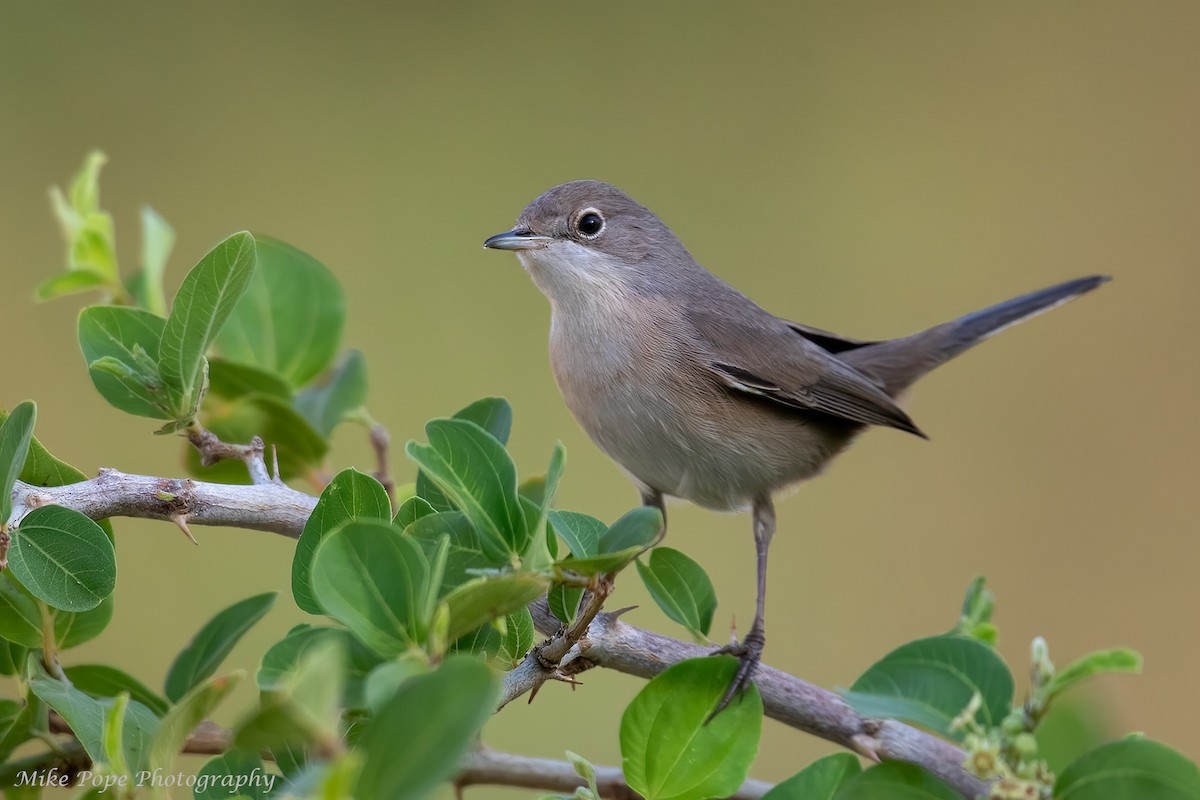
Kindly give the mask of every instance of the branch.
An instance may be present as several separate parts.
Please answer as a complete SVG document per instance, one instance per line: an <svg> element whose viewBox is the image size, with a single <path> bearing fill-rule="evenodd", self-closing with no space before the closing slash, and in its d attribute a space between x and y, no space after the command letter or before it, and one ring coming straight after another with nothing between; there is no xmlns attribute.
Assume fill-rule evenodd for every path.
<svg viewBox="0 0 1200 800"><path fill-rule="evenodd" d="M227 526L267 531L298 538L316 503L316 498L275 481L252 485L234 485L126 474L112 469L101 469L97 477L87 481L55 487L39 487L17 481L13 493L13 524L18 524L25 515L38 507L53 504L67 506L96 520L116 516L157 519L174 523Z"/></svg>
<svg viewBox="0 0 1200 800"><path fill-rule="evenodd" d="M195 423L187 432L188 441L198 450L202 466L211 466L222 460L240 460L245 464L253 484L260 485L276 482L266 465L264 457L265 446L263 440L257 436L253 437L250 443L245 445L225 443L214 434Z"/></svg>
<svg viewBox="0 0 1200 800"><path fill-rule="evenodd" d="M133 475L105 468L96 479L59 487L35 487L18 481L14 490L14 523L36 507L56 502L96 519L118 515L265 530L297 539L317 499L273 481L259 485L231 485ZM899 722L862 717L834 694L764 664L756 674L767 716L877 760L900 760L922 765L969 797L987 793L987 784L961 768L966 755L954 745ZM505 676L502 706L551 679L575 681L572 676L595 665L648 679L683 659L708 655L708 649L620 623L619 611L598 614L582 637L568 645L557 662L531 657ZM537 629L563 644L568 640L543 599L530 606ZM541 650L556 655L559 648Z"/></svg>
<svg viewBox="0 0 1200 800"><path fill-rule="evenodd" d="M947 782L968 798L987 794L988 784L963 769L965 753L953 744L899 722L860 716L836 693L822 689L772 667L761 664L754 679L762 695L765 715L787 725L841 745L872 760L900 760L920 765ZM621 612L598 614L585 639L581 641L582 657L592 664L644 678L652 678L670 666L686 659L710 655L712 649L678 640L623 623L618 618ZM543 598L530 605L536 627L543 632L558 630L559 624ZM505 693L519 691L520 686L509 687L506 679Z"/></svg>

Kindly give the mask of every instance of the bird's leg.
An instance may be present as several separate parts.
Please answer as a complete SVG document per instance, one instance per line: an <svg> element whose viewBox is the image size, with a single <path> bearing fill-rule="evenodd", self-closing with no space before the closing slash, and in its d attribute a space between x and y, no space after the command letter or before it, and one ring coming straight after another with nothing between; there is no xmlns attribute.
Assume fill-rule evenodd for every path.
<svg viewBox="0 0 1200 800"><path fill-rule="evenodd" d="M656 508L660 511L662 518L660 530L654 541L648 547L654 547L661 543L665 537L667 529L667 516L664 497L661 491L651 489L643 489L640 491L641 501L644 506L651 506Z"/></svg>
<svg viewBox="0 0 1200 800"><path fill-rule="evenodd" d="M750 629L742 641L720 649L714 654L734 654L740 659L739 667L729 687L709 719L713 718L729 704L733 698L748 686L760 662L765 643L764 622L768 550L776 525L774 506L770 496L766 495L755 499L753 506L753 524L757 558L757 586L756 613Z"/></svg>

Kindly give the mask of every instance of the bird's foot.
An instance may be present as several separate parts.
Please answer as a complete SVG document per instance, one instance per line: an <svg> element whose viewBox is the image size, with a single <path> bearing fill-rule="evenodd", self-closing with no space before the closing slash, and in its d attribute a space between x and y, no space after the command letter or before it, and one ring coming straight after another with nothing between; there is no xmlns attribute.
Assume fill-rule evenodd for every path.
<svg viewBox="0 0 1200 800"><path fill-rule="evenodd" d="M710 655L732 655L738 658L739 666L724 695L706 721L706 725L729 705L735 697L740 697L749 686L760 663L765 643L765 637L762 624L757 620L743 640L733 642L715 651Z"/></svg>

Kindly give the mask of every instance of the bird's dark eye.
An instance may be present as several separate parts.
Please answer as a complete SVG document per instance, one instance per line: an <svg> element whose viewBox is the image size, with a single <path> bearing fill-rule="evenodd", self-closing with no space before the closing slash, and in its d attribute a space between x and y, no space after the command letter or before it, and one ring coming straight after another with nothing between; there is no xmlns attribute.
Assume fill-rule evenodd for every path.
<svg viewBox="0 0 1200 800"><path fill-rule="evenodd" d="M587 209L579 217L576 223L576 227L580 234L587 238L593 238L600 234L604 227L605 221L599 212L593 209Z"/></svg>

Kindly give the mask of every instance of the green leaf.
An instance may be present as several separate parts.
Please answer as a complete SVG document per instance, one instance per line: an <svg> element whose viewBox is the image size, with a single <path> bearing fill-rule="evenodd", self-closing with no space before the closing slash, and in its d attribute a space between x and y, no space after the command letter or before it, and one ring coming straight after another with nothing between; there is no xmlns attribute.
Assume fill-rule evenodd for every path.
<svg viewBox="0 0 1200 800"><path fill-rule="evenodd" d="M494 710L499 689L489 669L480 661L467 657L452 657L443 662L436 672L412 678L401 685L395 695L377 714L360 742L366 757L357 784L356 797L395 800L416 800L427 797L436 786L452 777L483 724Z"/></svg>
<svg viewBox="0 0 1200 800"><path fill-rule="evenodd" d="M10 568L14 576L35 596L54 608L70 611L86 611L99 605L114 589L116 577L115 552L111 541L99 525L81 513L62 506L50 505L35 509L23 519L9 549Z"/></svg>
<svg viewBox="0 0 1200 800"><path fill-rule="evenodd" d="M479 531L482 550L492 559L518 558L525 550L531 537L517 493L516 469L502 443L475 423L458 419L438 419L428 422L425 429L431 444L423 445L410 441L405 449L408 455L469 520Z"/></svg>
<svg viewBox="0 0 1200 800"><path fill-rule="evenodd" d="M222 408L220 414L206 418L206 427L224 441L247 441L257 435L263 438L268 455L274 450L278 456L281 479L287 480L321 464L328 450L329 442L286 401L271 395L256 393L243 396ZM188 449L188 464L191 472L201 478L212 481L244 483L248 478L245 466L241 461L225 460L210 467L202 467L195 447Z"/></svg>
<svg viewBox="0 0 1200 800"><path fill-rule="evenodd" d="M590 517L569 512L552 512L550 516L555 529L567 542L573 555L558 562L558 568L586 576L620 571L655 541L661 529L662 516L657 508L642 506L628 512L598 536L594 552L584 557L574 556L575 549L584 550L592 547L593 521Z"/></svg>
<svg viewBox="0 0 1200 800"><path fill-rule="evenodd" d="M400 506L395 515L393 522L398 528L404 530L421 518L437 513L431 505L421 497L415 495L406 499Z"/></svg>
<svg viewBox="0 0 1200 800"><path fill-rule="evenodd" d="M454 644L454 651L461 653L471 653L485 656L497 667L506 671L511 669L521 662L534 644L535 630L531 614L528 608L522 608L490 624L486 624L457 640Z"/></svg>
<svg viewBox="0 0 1200 800"><path fill-rule="evenodd" d="M295 399L295 408L325 436L329 437L337 425L366 402L367 390L367 375L365 359L359 350L349 350L340 364L316 384L298 393Z"/></svg>
<svg viewBox="0 0 1200 800"><path fill-rule="evenodd" d="M380 663L380 659L343 628L321 627L302 625L295 628L282 639L270 647L264 655L255 680L262 691L273 691L283 688L290 674L294 672L306 654L325 640L334 640L348 656L346 667L344 705L349 708L361 708L365 703L365 684L367 677Z"/></svg>
<svg viewBox="0 0 1200 800"><path fill-rule="evenodd" d="M36 418L36 405L29 400L17 405L0 426L0 525L5 525L12 514L12 495L15 483L21 474L28 455Z"/></svg>
<svg viewBox="0 0 1200 800"><path fill-rule="evenodd" d="M163 275L168 258L175 242L175 231L158 213L148 206L141 208L142 235L141 268L138 274L136 297L139 304L156 314L164 317L167 313L163 287Z"/></svg>
<svg viewBox="0 0 1200 800"><path fill-rule="evenodd" d="M391 516L391 503L384 487L372 477L352 469L347 469L336 475L323 491L297 543L292 565L292 592L298 607L311 614L324 614L312 590L312 562L319 545L327 534L348 521L357 520L376 520L387 522Z"/></svg>
<svg viewBox="0 0 1200 800"><path fill-rule="evenodd" d="M228 358L261 367L281 375L294 387L303 386L329 366L338 350L345 314L345 304L341 286L331 272L313 257L286 243L260 235L257 239L258 266L243 299L237 305L217 340L219 351Z"/></svg>
<svg viewBox="0 0 1200 800"><path fill-rule="evenodd" d="M962 800L961 794L922 768L909 763L890 761L872 767L847 780L834 796L834 800L878 800L883 797L889 800Z"/></svg>
<svg viewBox="0 0 1200 800"><path fill-rule="evenodd" d="M169 706L166 701L135 678L112 666L96 664L97 665L78 665L66 667L64 671L67 677L76 688L94 697L115 697L123 692L128 693L132 699L144 705L157 716L161 716L167 712Z"/></svg>
<svg viewBox="0 0 1200 800"><path fill-rule="evenodd" d="M732 656L693 658L676 664L648 682L624 711L619 732L624 773L630 787L649 800L701 800L733 794L745 779L755 755L761 732L763 708L757 688L752 684L743 696L708 721L733 679L739 664Z"/></svg>
<svg viewBox="0 0 1200 800"><path fill-rule="evenodd" d="M288 775L288 766L281 762L281 754L294 754L295 749L314 743L325 749L334 747L339 735L340 705L346 673L345 653L340 640L330 637L321 639L303 652L295 668L271 690L263 693L259 709L237 727L235 742L237 746L255 751L272 750L281 769Z"/></svg>
<svg viewBox="0 0 1200 800"><path fill-rule="evenodd" d="M384 657L396 656L424 642L428 619L424 614L430 578L429 562L418 543L388 523L368 520L350 521L326 536L317 551L312 566L312 587L319 605L326 613L343 623L372 650Z"/></svg>
<svg viewBox="0 0 1200 800"><path fill-rule="evenodd" d="M20 703L5 699L0 701L0 763L7 762L10 756L15 749L33 737L33 724L36 711L37 697L32 695L26 703Z"/></svg>
<svg viewBox="0 0 1200 800"><path fill-rule="evenodd" d="M580 602L584 591L582 587L570 586L560 583L554 583L548 591L547 598L549 608L553 615L566 625L571 625L575 620L578 614Z"/></svg>
<svg viewBox="0 0 1200 800"><path fill-rule="evenodd" d="M976 640L957 636L935 636L917 640L901 646L870 667L843 696L852 706L863 715L901 719L923 725L945 736L952 736L949 723L967 707L976 691L981 695L983 702L977 717L985 727L998 726L1011 709L1014 687L1012 676L1004 662L990 646Z"/></svg>
<svg viewBox="0 0 1200 800"><path fill-rule="evenodd" d="M96 700L75 688L52 678L46 673L37 654L31 654L29 659L30 687L34 694L63 718L93 761L100 763L107 763L103 737L106 711L113 703L112 699ZM148 708L131 700L127 705L122 734L125 761L133 771L141 769L145 762L150 738L158 725L158 719Z"/></svg>
<svg viewBox="0 0 1200 800"><path fill-rule="evenodd" d="M1130 648L1117 648L1092 652L1078 659L1057 672L1047 688L1047 701L1051 700L1085 679L1099 674L1119 672L1124 673L1139 673L1142 668L1142 656Z"/></svg>
<svg viewBox="0 0 1200 800"><path fill-rule="evenodd" d="M460 585L446 595L445 600L450 610L450 626L448 637L452 642L496 618L502 617L527 605L546 591L548 580L541 575L524 573L511 573L495 577L480 578Z"/></svg>
<svg viewBox="0 0 1200 800"><path fill-rule="evenodd" d="M245 633L271 609L278 594L271 592L254 596L238 602L221 611L206 623L175 659L168 672L165 684L165 694L172 702L176 702L195 687L212 675Z"/></svg>
<svg viewBox="0 0 1200 800"><path fill-rule="evenodd" d="M365 693L366 707L376 714L394 696L401 685L415 676L426 674L430 671L429 661L421 654L414 654L381 663L368 674L365 684Z"/></svg>
<svg viewBox="0 0 1200 800"><path fill-rule="evenodd" d="M70 612L51 609L56 641L60 650L70 649L93 639L99 635L111 622L114 611L113 595L109 595L94 608L83 612Z"/></svg>
<svg viewBox="0 0 1200 800"><path fill-rule="evenodd" d="M531 521L529 546L523 556L525 567L532 569L543 569L554 560L548 547L552 537L547 534L548 518L565 465L566 453L565 448L561 442L557 441L542 486L540 502L523 499L527 521Z"/></svg>
<svg viewBox="0 0 1200 800"><path fill-rule="evenodd" d="M259 800L267 796L267 787L263 783L266 774L261 756L255 752L234 748L207 761L197 773L197 781L193 791L193 800L230 800L235 796Z"/></svg>
<svg viewBox="0 0 1200 800"><path fill-rule="evenodd" d="M149 768L168 771L196 726L207 717L234 688L243 675L240 671L230 675L212 678L196 685L174 704L163 718L152 739L149 751Z"/></svg>
<svg viewBox="0 0 1200 800"><path fill-rule="evenodd" d="M241 232L228 238L216 246L188 273L178 291L164 328L159 348L160 377L173 398L172 408L175 418L184 421L189 420L198 406L204 387L207 364L205 354L245 291L255 270L256 258L255 240L248 232Z"/></svg>
<svg viewBox="0 0 1200 800"><path fill-rule="evenodd" d="M34 297L36 301L43 302L60 297L95 289L107 287L111 284L108 276L90 269L77 269L55 275L43 281L35 288Z"/></svg>
<svg viewBox="0 0 1200 800"><path fill-rule="evenodd" d="M453 589L475 578L475 571L501 566L498 562L488 558L483 552L477 531L461 512L443 512L424 516L416 520L406 528L406 533L420 544L427 556L431 556L445 538L449 543L445 565L437 595L442 598Z"/></svg>
<svg viewBox="0 0 1200 800"><path fill-rule="evenodd" d="M680 551L660 546L651 552L646 563L637 562L638 572L654 600L669 618L686 627L698 640L703 640L709 632L716 605L715 590L707 574L700 565Z"/></svg>
<svg viewBox="0 0 1200 800"><path fill-rule="evenodd" d="M651 506L639 506L626 513L613 524L601 538L599 553L615 553L631 548L646 548L658 537L664 520L659 509Z"/></svg>
<svg viewBox="0 0 1200 800"><path fill-rule="evenodd" d="M0 675L11 676L16 676L20 675L28 653L27 648L9 641L0 635ZM0 756L0 762L4 758Z"/></svg>
<svg viewBox="0 0 1200 800"><path fill-rule="evenodd" d="M209 380L211 393L229 400L235 400L251 394L262 394L272 396L286 402L291 402L292 393L291 388L281 376L260 368L221 358L212 358L209 362Z"/></svg>
<svg viewBox="0 0 1200 800"><path fill-rule="evenodd" d="M763 800L831 800L842 785L862 771L857 757L847 753L839 753L817 760L797 774L779 783L764 796Z"/></svg>
<svg viewBox="0 0 1200 800"><path fill-rule="evenodd" d="M583 558L600 553L600 541L608 528L602 521L586 514L570 511L551 511L549 515L550 524L567 545L572 555L577 558Z"/></svg>
<svg viewBox="0 0 1200 800"><path fill-rule="evenodd" d="M511 407L505 399L497 397L487 397L474 402L454 414L452 418L473 422L485 430L503 445L506 445L511 431L512 417ZM453 511L454 506L430 479L419 471L416 482L416 494L430 503L436 511Z"/></svg>
<svg viewBox="0 0 1200 800"><path fill-rule="evenodd" d="M19 476L22 481L34 486L59 486L86 480L87 476L75 468L57 459L49 453L35 436L31 440L25 464ZM9 413L0 408L0 423L6 422ZM108 524L104 522L102 527Z"/></svg>
<svg viewBox="0 0 1200 800"><path fill-rule="evenodd" d="M1200 797L1200 776L1196 764L1170 748L1155 741L1139 738L1129 738L1097 747L1064 768L1055 786L1054 797L1060 800L1195 800Z"/></svg>
<svg viewBox="0 0 1200 800"><path fill-rule="evenodd" d="M0 637L19 646L32 649L41 648L43 644L41 622L41 613L36 602L15 579L9 571L2 571L0 575Z"/></svg>

